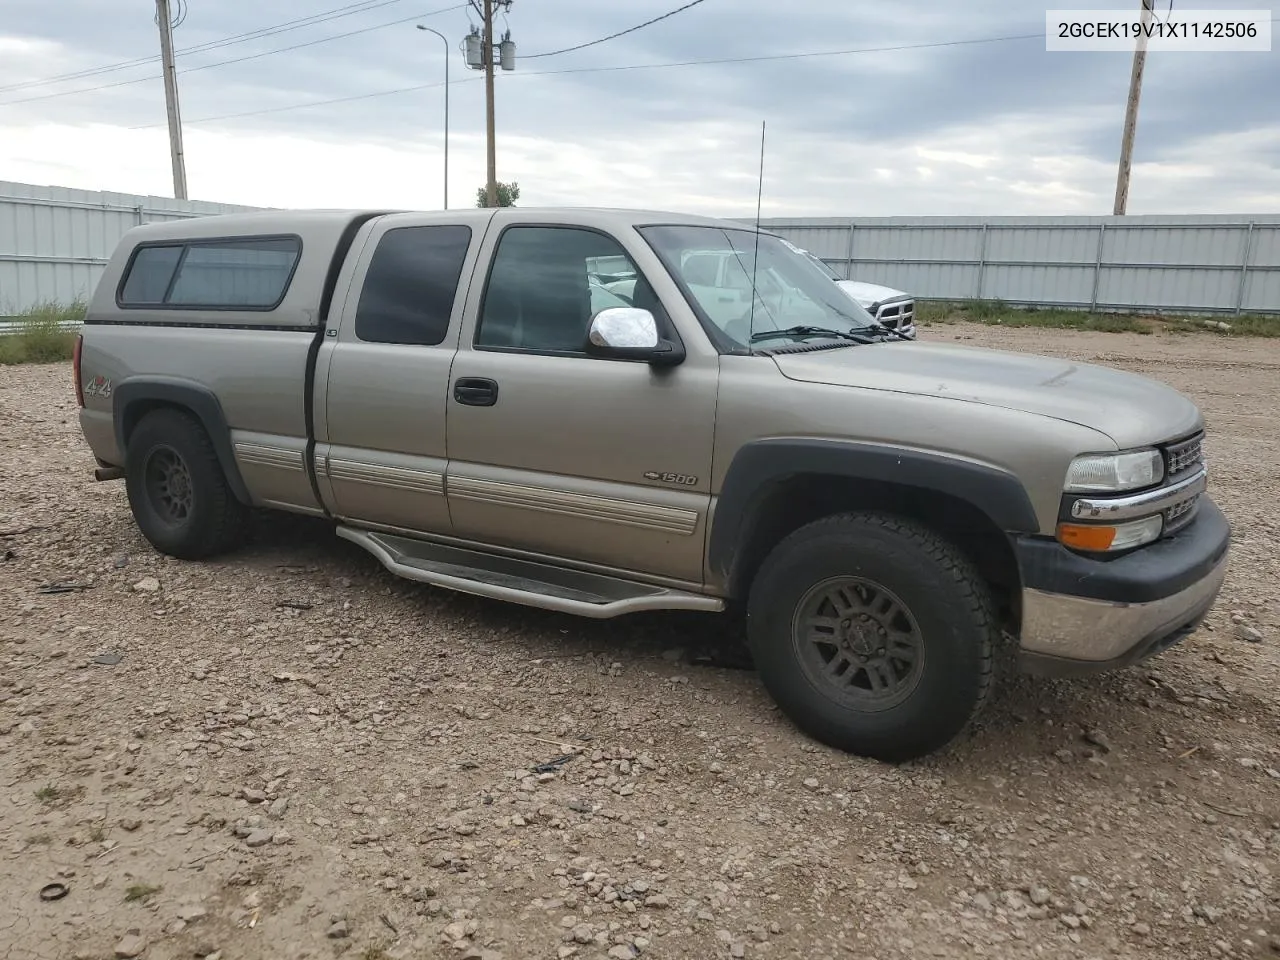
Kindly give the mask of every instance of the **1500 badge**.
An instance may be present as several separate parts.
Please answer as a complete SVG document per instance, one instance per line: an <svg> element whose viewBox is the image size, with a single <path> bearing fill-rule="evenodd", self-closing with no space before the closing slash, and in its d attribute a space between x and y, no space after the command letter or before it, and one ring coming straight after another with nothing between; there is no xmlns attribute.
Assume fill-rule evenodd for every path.
<svg viewBox="0 0 1280 960"><path fill-rule="evenodd" d="M647 480L688 486L697 485L698 479L696 476L673 473L649 471L643 475Z"/></svg>

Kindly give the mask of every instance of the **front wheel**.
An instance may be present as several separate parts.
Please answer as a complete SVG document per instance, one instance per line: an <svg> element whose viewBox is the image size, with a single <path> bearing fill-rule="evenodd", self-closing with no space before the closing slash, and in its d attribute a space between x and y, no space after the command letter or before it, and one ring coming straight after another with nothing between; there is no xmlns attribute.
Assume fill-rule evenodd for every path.
<svg viewBox="0 0 1280 960"><path fill-rule="evenodd" d="M886 514L844 514L817 521L791 534L770 553L753 582L748 600L747 632L752 653L764 685L787 716L808 735L838 749L891 762L914 759L937 750L957 736L979 710L991 686L993 650L999 636L989 590L969 559L955 546L919 524Z"/></svg>

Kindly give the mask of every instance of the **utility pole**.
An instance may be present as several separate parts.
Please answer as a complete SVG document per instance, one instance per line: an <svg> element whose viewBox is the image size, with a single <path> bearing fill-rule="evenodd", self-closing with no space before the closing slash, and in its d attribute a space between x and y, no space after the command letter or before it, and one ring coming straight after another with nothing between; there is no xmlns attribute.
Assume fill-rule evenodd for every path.
<svg viewBox="0 0 1280 960"><path fill-rule="evenodd" d="M1142 31L1139 36L1134 54L1119 165L1113 214L1117 216L1124 215L1126 211L1134 140L1142 80L1147 50L1147 34L1153 13L1153 0L1140 0Z"/></svg>
<svg viewBox="0 0 1280 960"><path fill-rule="evenodd" d="M493 0L484 0L484 24L483 45L486 91L487 155L487 203L490 208L498 207L496 173L494 70L493 19Z"/></svg>
<svg viewBox="0 0 1280 960"><path fill-rule="evenodd" d="M156 0L157 18L160 34L163 64L163 75L165 90L175 199L187 200L187 189L181 123L173 45L173 28L169 0Z"/></svg>
<svg viewBox="0 0 1280 960"><path fill-rule="evenodd" d="M496 66L499 62L504 71L515 70L516 46L507 29L500 43L495 44L493 18L495 7L509 12L513 0L468 0L470 6L483 16L483 29L473 26L464 43L465 57L468 68L485 71L486 91L487 174L487 183L483 193L485 206L498 207L499 196L496 166L494 87Z"/></svg>

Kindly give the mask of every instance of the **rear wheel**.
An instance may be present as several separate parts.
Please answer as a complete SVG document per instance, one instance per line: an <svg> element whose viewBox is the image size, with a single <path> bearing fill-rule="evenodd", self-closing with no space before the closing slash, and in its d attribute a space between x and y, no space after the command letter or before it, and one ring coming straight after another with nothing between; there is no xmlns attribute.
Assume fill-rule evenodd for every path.
<svg viewBox="0 0 1280 960"><path fill-rule="evenodd" d="M795 724L816 739L842 750L894 762L916 758L942 747L960 733L982 705L990 688L993 650L999 636L989 591L971 562L955 546L919 524L883 514L845 514L815 522L786 537L767 557L753 583L748 600L748 636L754 659L766 688Z"/></svg>
<svg viewBox="0 0 1280 960"><path fill-rule="evenodd" d="M145 415L129 439L126 460L126 486L133 515L144 536L158 551L181 559L198 560L228 551L242 543L247 533L249 509L234 496L206 431L191 414L168 407Z"/></svg>

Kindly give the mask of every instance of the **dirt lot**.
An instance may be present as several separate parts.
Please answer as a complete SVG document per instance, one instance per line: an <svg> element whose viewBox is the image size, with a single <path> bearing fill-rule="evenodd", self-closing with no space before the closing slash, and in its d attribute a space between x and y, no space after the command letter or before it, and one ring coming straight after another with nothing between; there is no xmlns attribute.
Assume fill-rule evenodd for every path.
<svg viewBox="0 0 1280 960"><path fill-rule="evenodd" d="M928 761L896 768L837 754L801 737L781 718L717 622L675 615L597 624L438 592L390 577L372 559L312 521L272 520L249 550L208 566L165 561L135 531L121 484L95 484L76 422L68 367L58 364L0 370L0 958L325 958L610 958L1235 957L1280 955L1280 424L1276 410L1280 342L943 326L922 335L1094 360L1161 378L1190 393L1207 413L1213 490L1235 526L1235 559L1223 597L1205 629L1169 655L1097 680L1005 683L973 734ZM582 755L537 771L567 752L561 743L585 747ZM44 902L40 888L57 881L70 892Z"/></svg>

